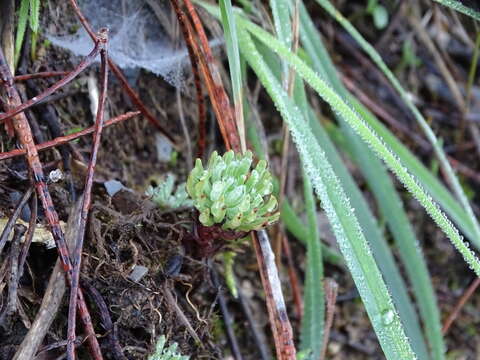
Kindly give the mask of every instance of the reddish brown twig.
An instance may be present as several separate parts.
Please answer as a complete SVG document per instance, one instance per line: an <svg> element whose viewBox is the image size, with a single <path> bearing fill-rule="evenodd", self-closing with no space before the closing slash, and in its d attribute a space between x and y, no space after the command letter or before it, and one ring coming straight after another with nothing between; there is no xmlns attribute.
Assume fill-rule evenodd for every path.
<svg viewBox="0 0 480 360"><path fill-rule="evenodd" d="M56 263L52 272L40 306L35 315L35 318L30 327L27 333L18 347L12 360L29 360L34 359L40 346L43 342L44 338L56 316L61 305L66 288L66 278L62 268L60 259L57 259ZM81 198L74 203L72 208L69 212L68 221L66 227L65 239L69 248L73 248L79 224L79 219L75 214L81 209Z"/></svg>
<svg viewBox="0 0 480 360"><path fill-rule="evenodd" d="M232 149L237 152L241 152L240 138L234 117L234 113L221 79L216 60L213 56L209 43L202 24L194 7L190 0L184 0L188 12L193 22L194 27L199 38L208 68L207 87L212 88L210 92L210 96L213 106L218 108L217 118L219 125L224 127L226 131L229 143Z"/></svg>
<svg viewBox="0 0 480 360"><path fill-rule="evenodd" d="M320 360L326 359L327 347L330 335L330 331L332 327L335 310L335 306L338 292L338 284L332 279L325 279L325 287L326 309L326 318L325 322L323 338L322 351L320 356Z"/></svg>
<svg viewBox="0 0 480 360"><path fill-rule="evenodd" d="M142 113L157 129L175 145L176 143L175 139L168 133L156 118L147 108L142 101L138 95L131 87L128 82L123 73L113 61L108 57L108 66L120 82L123 88L126 92L133 102ZM69 1L81 23L93 41L96 39L96 35L88 21L83 14L80 8L75 0L69 0Z"/></svg>
<svg viewBox="0 0 480 360"><path fill-rule="evenodd" d="M206 59L195 40L192 25L184 12L180 7L177 0L171 0L171 3L179 21L189 53L190 57L192 63L199 64L207 86L207 90L216 116L220 131L222 135L227 150L233 149L239 151L240 147L233 148L230 137L235 137L236 129L229 135L223 117L228 115L231 111L230 107L224 108L217 99L218 90L217 90L210 70ZM199 140L204 139L203 129L200 129ZM204 127L203 123L198 125ZM200 148L204 144L199 144Z"/></svg>
<svg viewBox="0 0 480 360"><path fill-rule="evenodd" d="M199 58L192 45L193 39L191 32L189 32L189 28L186 23L187 20L184 14L179 8L176 2L173 6L175 11L186 43L192 69L196 91L198 111L198 130L199 128L198 142L197 157L202 158L204 154L206 143L206 108L203 99L203 95L199 70Z"/></svg>
<svg viewBox="0 0 480 360"><path fill-rule="evenodd" d="M442 335L446 335L451 326L460 313L463 307L474 293L480 284L480 279L478 276L471 284L461 297L455 306L453 311L449 315L444 324L442 328Z"/></svg>
<svg viewBox="0 0 480 360"><path fill-rule="evenodd" d="M100 42L96 42L94 48L77 66L73 71L69 72L67 76L66 76L50 87L45 90L40 94L21 104L20 97L17 106L11 106L11 108L3 114L0 114L0 123L22 112L31 107L35 104L41 101L56 91L70 82L81 72L89 66L93 62L100 51L101 47ZM13 87L13 80L10 73L10 80L4 77L3 72L0 81L4 82L11 81ZM2 62L6 65L5 61Z"/></svg>
<svg viewBox="0 0 480 360"><path fill-rule="evenodd" d="M57 137L53 140L47 141L43 143L36 145L37 151L43 151L56 146L62 145L86 135L93 133L95 129L95 125L71 134L63 136ZM105 123L103 127L105 128L118 123L129 119L140 114L137 110L136 112L129 112L108 120ZM14 157L26 154L26 149L16 149L8 152L0 153L0 161Z"/></svg>
<svg viewBox="0 0 480 360"><path fill-rule="evenodd" d="M51 232L56 243L58 252L65 272L68 280L71 281L71 272L72 268L68 249L66 245L62 229L60 227L58 217L45 181L42 164L38 155L29 124L23 111L39 99L34 98L22 105L20 97L13 84L13 78L4 56L2 48L0 50L0 83L5 90L6 94L5 109L7 113L4 118L12 118L14 128L19 141L27 152L27 161L36 190L44 209L46 218L49 224ZM102 359L100 348L97 340L95 334L89 313L82 294L79 290L78 294L79 298L78 307L88 338L91 353L93 358L98 360ZM44 97L48 94L61 87L79 73L79 70L84 68L94 60L88 56L80 65L65 78L38 96ZM94 50L90 55L99 51L103 45L99 42L96 42Z"/></svg>
<svg viewBox="0 0 480 360"><path fill-rule="evenodd" d="M280 360L296 360L296 352L293 340L293 332L288 318L278 275L274 260L274 256L270 246L268 238L264 230L251 233L255 251L260 268L260 272L262 283L266 297L270 323L274 339L277 357Z"/></svg>
<svg viewBox="0 0 480 360"><path fill-rule="evenodd" d="M303 302L301 290L300 286L300 282L298 279L298 275L295 269L295 262L294 262L289 242L285 233L282 228L281 233L283 247L283 251L287 258L288 272L291 287L291 291L293 295L294 302L298 318L301 320L303 317Z"/></svg>
<svg viewBox="0 0 480 360"><path fill-rule="evenodd" d="M100 52L101 58L101 89L95 123L95 130L93 134L93 139L92 150L87 172L84 190L82 208L80 214L80 225L75 250L73 256L73 266L71 288L68 318L67 357L70 360L75 360L75 340L76 336L75 331L76 325L77 295L79 284L79 280L81 260L86 224L91 203L91 191L93 184L93 179L104 121L104 110L107 94L108 79L107 52L108 33L106 29L102 29L97 40L103 44Z"/></svg>
<svg viewBox="0 0 480 360"><path fill-rule="evenodd" d="M65 76L69 74L69 72L65 71L47 71L45 72L41 72L32 74L18 75L14 77L14 81L17 82L25 81L30 80L42 78L54 77Z"/></svg>

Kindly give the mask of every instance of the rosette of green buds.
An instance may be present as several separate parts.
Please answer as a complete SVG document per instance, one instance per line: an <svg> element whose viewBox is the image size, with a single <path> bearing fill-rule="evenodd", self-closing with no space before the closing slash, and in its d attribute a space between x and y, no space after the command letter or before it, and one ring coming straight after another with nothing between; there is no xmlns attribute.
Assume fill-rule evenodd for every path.
<svg viewBox="0 0 480 360"><path fill-rule="evenodd" d="M149 186L146 191L147 196L151 197L152 201L156 203L160 208L168 208L175 209L184 206L192 206L192 201L188 199L188 195L185 189L185 183L180 184L175 188L174 184L175 182L175 178L173 174L168 174L165 180L160 182L160 184L156 187Z"/></svg>
<svg viewBox="0 0 480 360"><path fill-rule="evenodd" d="M277 221L280 215L277 209L277 200L272 194L273 189L272 178L265 160L260 160L252 171L251 167L253 155L249 150L243 155L229 151L220 157L216 151L211 156L205 170L200 159L196 160L195 166L192 170L187 180L187 191L200 214L199 219L204 226L221 225L221 229L246 232L263 228Z"/></svg>

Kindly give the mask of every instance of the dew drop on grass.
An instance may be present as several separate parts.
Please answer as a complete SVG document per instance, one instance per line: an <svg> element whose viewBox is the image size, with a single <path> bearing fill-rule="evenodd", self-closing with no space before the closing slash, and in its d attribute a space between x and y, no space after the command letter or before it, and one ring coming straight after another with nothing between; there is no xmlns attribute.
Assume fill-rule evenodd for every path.
<svg viewBox="0 0 480 360"><path fill-rule="evenodd" d="M393 310L392 309L388 309L388 310L383 311L381 317L383 325L385 325L387 326L393 323L395 316L395 314Z"/></svg>

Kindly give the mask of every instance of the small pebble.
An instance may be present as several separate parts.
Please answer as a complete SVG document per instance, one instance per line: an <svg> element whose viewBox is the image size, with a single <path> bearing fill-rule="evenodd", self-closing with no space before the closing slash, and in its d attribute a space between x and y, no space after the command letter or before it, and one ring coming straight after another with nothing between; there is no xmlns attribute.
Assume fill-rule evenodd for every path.
<svg viewBox="0 0 480 360"><path fill-rule="evenodd" d="M55 169L49 173L49 180L53 183L55 183L63 179L65 177L60 169Z"/></svg>
<svg viewBox="0 0 480 360"><path fill-rule="evenodd" d="M103 183L107 192L110 197L113 197L116 193L125 188L124 185L120 182L116 180L109 180Z"/></svg>
<svg viewBox="0 0 480 360"><path fill-rule="evenodd" d="M131 280L135 282L139 282L148 272L148 268L145 267L140 265L136 265L128 277Z"/></svg>
<svg viewBox="0 0 480 360"><path fill-rule="evenodd" d="M164 136L156 132L155 137L155 142L157 153L157 157L159 161L166 162L170 161L172 152L172 145L170 141Z"/></svg>

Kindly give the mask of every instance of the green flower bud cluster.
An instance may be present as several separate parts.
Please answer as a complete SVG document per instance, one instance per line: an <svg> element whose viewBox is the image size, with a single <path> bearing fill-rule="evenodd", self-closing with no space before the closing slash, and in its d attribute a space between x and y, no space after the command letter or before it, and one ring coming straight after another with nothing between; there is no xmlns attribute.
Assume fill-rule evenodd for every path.
<svg viewBox="0 0 480 360"><path fill-rule="evenodd" d="M220 157L217 152L213 152L208 162L206 170L203 168L202 161L198 158L187 180L187 192L193 200L194 205L200 213L199 220L205 226L211 226L218 223L224 230L245 231L258 230L277 221L279 217L276 198L272 194L273 188L272 177L267 167L266 161L260 160L252 171L251 168L253 155L249 150L243 155L229 151Z"/></svg>
<svg viewBox="0 0 480 360"><path fill-rule="evenodd" d="M160 208L168 209L173 209L184 206L192 206L192 200L189 199L187 193L185 189L185 183L179 184L176 189L174 185L175 181L174 175L168 174L166 179L162 182L156 187L148 186L146 193L147 196L151 197L152 201L156 203Z"/></svg>
<svg viewBox="0 0 480 360"><path fill-rule="evenodd" d="M164 335L161 335L157 341L154 354L150 355L147 360L189 360L190 356L181 355L178 350L178 344L174 342L167 347L166 346L166 339Z"/></svg>

